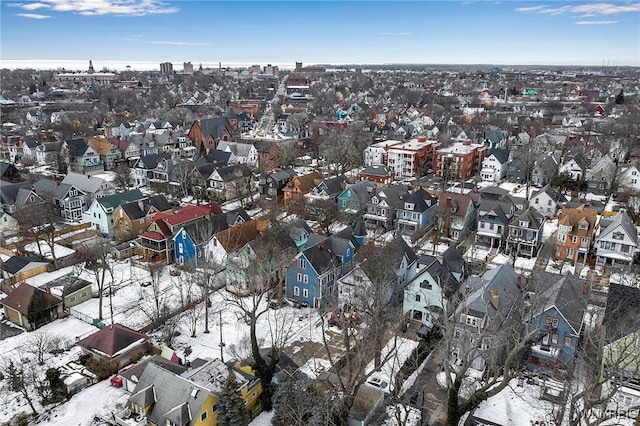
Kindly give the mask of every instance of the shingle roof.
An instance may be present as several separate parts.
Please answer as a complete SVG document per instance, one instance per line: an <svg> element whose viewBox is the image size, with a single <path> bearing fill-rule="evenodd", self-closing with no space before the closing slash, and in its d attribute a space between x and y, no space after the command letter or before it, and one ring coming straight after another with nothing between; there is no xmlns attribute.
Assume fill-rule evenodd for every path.
<svg viewBox="0 0 640 426"><path fill-rule="evenodd" d="M23 282L18 287L13 290L9 296L2 300L3 304L19 312L23 315L28 315L28 307L35 293L39 293L42 295L47 306L50 307L63 303L60 299L52 295Z"/></svg>
<svg viewBox="0 0 640 426"><path fill-rule="evenodd" d="M140 343L149 339L149 337L145 335L120 324L115 324L106 326L100 330L82 339L76 343L78 346L104 354L110 357L118 356L121 351L140 341Z"/></svg>
<svg viewBox="0 0 640 426"><path fill-rule="evenodd" d="M96 201L106 209L114 209L122 204L137 200L141 200L145 197L139 189L131 190L105 197L97 198Z"/></svg>
<svg viewBox="0 0 640 426"><path fill-rule="evenodd" d="M611 222L599 235L598 239L602 238L613 232L616 228L621 227L623 228L625 232L637 246L637 231L634 225L631 220L627 214L625 210L620 210L614 217Z"/></svg>
<svg viewBox="0 0 640 426"><path fill-rule="evenodd" d="M640 331L640 316L638 312L640 308L640 288L614 283L609 283L609 288L603 321L603 325L605 329L605 344L608 344L632 333Z"/></svg>
<svg viewBox="0 0 640 426"><path fill-rule="evenodd" d="M540 271L537 281L543 284L547 288L541 292L540 298L545 304L544 310L550 309L554 305L571 326L578 335L581 331L581 328L588 301L591 286L589 282L581 278L570 275L563 275ZM583 294L583 288L586 282L587 288L587 293Z"/></svg>

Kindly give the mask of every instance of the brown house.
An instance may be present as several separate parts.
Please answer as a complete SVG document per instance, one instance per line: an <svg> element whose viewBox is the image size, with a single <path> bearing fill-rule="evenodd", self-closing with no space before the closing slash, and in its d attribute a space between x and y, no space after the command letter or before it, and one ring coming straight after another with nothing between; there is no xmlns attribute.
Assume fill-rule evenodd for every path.
<svg viewBox="0 0 640 426"><path fill-rule="evenodd" d="M29 331L34 330L41 326L58 318L63 312L63 304L61 299L23 282L18 287L13 290L9 296L2 301L4 308L4 314L7 319ZM33 306L30 313L29 306Z"/></svg>
<svg viewBox="0 0 640 426"><path fill-rule="evenodd" d="M203 150L207 152L216 148L219 141L238 141L240 135L238 123L238 116L231 108L224 116L217 117L194 121L189 131L188 136L192 143L199 151Z"/></svg>
<svg viewBox="0 0 640 426"><path fill-rule="evenodd" d="M118 241L127 241L132 239L143 233L149 226L157 213L163 213L169 215L173 214L171 206L163 195L161 194L156 196L119 205L113 212L113 231Z"/></svg>
<svg viewBox="0 0 640 426"><path fill-rule="evenodd" d="M114 324L105 327L81 340L76 343L82 349L83 353L89 355L94 360L108 363L112 369L118 369L133 362L149 351L149 337L144 334L135 331L129 328L119 324Z"/></svg>
<svg viewBox="0 0 640 426"><path fill-rule="evenodd" d="M324 177L319 172L315 171L305 175L299 176L292 176L288 184L283 189L283 194L284 206L286 210L299 209L298 211L304 211L304 195L308 194Z"/></svg>
<svg viewBox="0 0 640 426"><path fill-rule="evenodd" d="M583 205L576 208L568 208L563 204L558 223L557 240L557 248L554 259L568 261L573 264L578 263L582 264L586 263L596 228L598 212L595 208L591 208L587 205Z"/></svg>

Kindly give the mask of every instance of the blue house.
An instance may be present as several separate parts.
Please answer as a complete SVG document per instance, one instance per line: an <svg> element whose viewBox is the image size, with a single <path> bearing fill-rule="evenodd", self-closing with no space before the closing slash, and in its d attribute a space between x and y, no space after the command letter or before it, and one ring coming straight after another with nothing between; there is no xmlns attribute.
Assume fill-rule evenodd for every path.
<svg viewBox="0 0 640 426"><path fill-rule="evenodd" d="M328 238L318 244L303 251L297 255L287 269L285 281L286 287L286 297L292 300L305 302L314 307L320 307L333 290L335 280L342 275L342 264L340 258L334 251L331 239Z"/></svg>
<svg viewBox="0 0 640 426"><path fill-rule="evenodd" d="M178 265L195 268L203 264L206 260L205 249L206 245L215 234L228 228L227 222L227 218L225 214L208 216L180 228L177 233L173 236L174 257Z"/></svg>
<svg viewBox="0 0 640 426"><path fill-rule="evenodd" d="M545 305L534 316L527 328L527 332L538 331L525 350L525 357L528 370L552 373L558 369L565 369L573 364L575 357L575 352L584 328L584 318L590 291L590 283L581 278L571 275L560 275L544 271L539 273L537 282L544 283L545 289L539 295L539 300L544 301Z"/></svg>
<svg viewBox="0 0 640 426"><path fill-rule="evenodd" d="M343 214L357 214L364 211L367 203L371 197L375 183L367 181L361 181L352 185L348 185L346 189L339 194L338 199L338 209Z"/></svg>
<svg viewBox="0 0 640 426"><path fill-rule="evenodd" d="M433 220L437 206L437 198L432 195L423 189L406 194L401 197L402 204L400 208L396 209L396 223L397 231L406 234L411 234L420 229L424 228Z"/></svg>

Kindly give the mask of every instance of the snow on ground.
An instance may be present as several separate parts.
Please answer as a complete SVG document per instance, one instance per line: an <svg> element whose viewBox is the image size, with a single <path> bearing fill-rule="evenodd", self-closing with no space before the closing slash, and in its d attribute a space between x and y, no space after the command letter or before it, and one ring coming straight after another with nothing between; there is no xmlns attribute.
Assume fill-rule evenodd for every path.
<svg viewBox="0 0 640 426"><path fill-rule="evenodd" d="M421 416L420 410L414 407L398 404L386 406L387 418L384 423L385 426L420 426Z"/></svg>
<svg viewBox="0 0 640 426"><path fill-rule="evenodd" d="M392 390L397 374L405 363L413 351L418 345L417 341L412 340L401 337L393 337L387 342L380 355L383 362L377 370L375 370L375 360L372 360L366 367L365 372L373 377L381 379L389 384L390 390Z"/></svg>
<svg viewBox="0 0 640 426"><path fill-rule="evenodd" d="M553 259L549 259L547 266L545 270L552 273L566 275L569 273L575 275L575 266L571 265L570 263L561 261L557 261Z"/></svg>
<svg viewBox="0 0 640 426"><path fill-rule="evenodd" d="M25 245L25 250L37 254L41 254L46 258L52 260L53 258L51 249L49 245L42 241L38 241L37 243L33 243ZM57 259L73 254L75 251L64 246L58 244L54 244L54 253ZM39 252L38 246L41 248Z"/></svg>
<svg viewBox="0 0 640 426"><path fill-rule="evenodd" d="M298 371L304 374L313 380L317 379L322 373L327 372L331 369L331 365L330 361L322 358L310 358L306 363L299 367Z"/></svg>
<svg viewBox="0 0 640 426"><path fill-rule="evenodd" d="M273 411L269 412L263 412L254 419L249 425L250 426L270 426L274 413Z"/></svg>
<svg viewBox="0 0 640 426"><path fill-rule="evenodd" d="M535 266L537 259L536 257L532 258L517 257L514 263L514 270L521 272L532 272Z"/></svg>
<svg viewBox="0 0 640 426"><path fill-rule="evenodd" d="M549 238L557 231L558 227L558 219L550 219L546 220L543 226L543 232L542 241L544 242Z"/></svg>
<svg viewBox="0 0 640 426"><path fill-rule="evenodd" d="M541 390L539 385L530 385L525 382L522 386L518 386L518 379L513 379L505 389L496 395L482 402L474 413L475 418L489 420L497 424L524 425L534 424L536 422L542 422L545 424L554 424L553 413L553 403L540 399Z"/></svg>

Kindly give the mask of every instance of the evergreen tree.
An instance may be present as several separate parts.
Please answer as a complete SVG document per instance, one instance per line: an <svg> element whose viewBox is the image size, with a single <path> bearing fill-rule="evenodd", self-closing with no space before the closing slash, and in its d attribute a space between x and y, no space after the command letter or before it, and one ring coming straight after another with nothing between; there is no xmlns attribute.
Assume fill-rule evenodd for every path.
<svg viewBox="0 0 640 426"><path fill-rule="evenodd" d="M330 419L329 402L322 391L317 387L316 382L310 379L305 374L294 374L280 382L274 394L274 416L271 423L275 426L301 426L326 425Z"/></svg>
<svg viewBox="0 0 640 426"><path fill-rule="evenodd" d="M217 403L218 407L218 413L217 424L221 426L247 426L251 420L250 415L241 396L237 389L237 385L234 372L230 372L221 392Z"/></svg>
<svg viewBox="0 0 640 426"><path fill-rule="evenodd" d="M32 298L28 306L27 313L27 318L33 329L35 329L47 320L47 311L48 307L46 301L42 292L38 291L34 291Z"/></svg>

